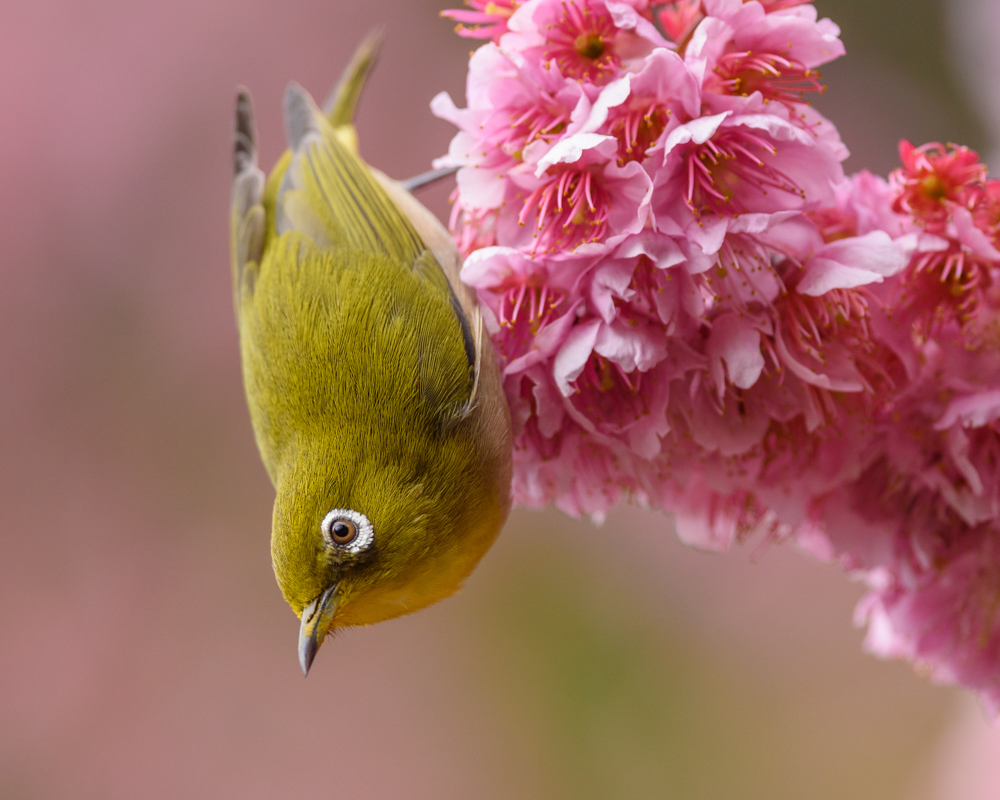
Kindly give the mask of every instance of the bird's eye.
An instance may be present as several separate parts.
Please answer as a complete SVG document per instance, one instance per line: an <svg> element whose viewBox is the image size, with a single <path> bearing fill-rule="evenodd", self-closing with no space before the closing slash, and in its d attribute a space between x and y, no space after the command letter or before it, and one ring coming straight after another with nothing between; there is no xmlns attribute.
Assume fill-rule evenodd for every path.
<svg viewBox="0 0 1000 800"><path fill-rule="evenodd" d="M330 545L337 551L352 554L357 554L367 549L371 546L374 536L373 528L367 517L359 512L349 509L334 509L327 514L321 525L324 536Z"/></svg>
<svg viewBox="0 0 1000 800"><path fill-rule="evenodd" d="M342 545L350 544L357 536L357 526L350 520L336 519L331 526L331 538L335 544Z"/></svg>

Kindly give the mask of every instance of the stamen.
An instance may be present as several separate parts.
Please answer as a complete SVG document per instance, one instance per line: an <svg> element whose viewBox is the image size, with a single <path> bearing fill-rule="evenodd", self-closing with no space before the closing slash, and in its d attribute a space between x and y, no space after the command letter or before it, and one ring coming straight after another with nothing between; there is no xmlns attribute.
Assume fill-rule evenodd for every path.
<svg viewBox="0 0 1000 800"><path fill-rule="evenodd" d="M566 169L535 189L525 201L518 216L518 222L524 225L534 212L536 216L534 236L536 241L532 252L537 252L539 248L557 249L574 247L587 241L596 241L606 232L609 197L592 172L588 170Z"/></svg>
<svg viewBox="0 0 1000 800"><path fill-rule="evenodd" d="M822 93L826 90L819 72L796 61L774 53L742 51L726 53L719 58L713 74L705 84L705 90L746 97L758 91L766 102L779 102L790 108L804 102L804 95L813 92Z"/></svg>
<svg viewBox="0 0 1000 800"><path fill-rule="evenodd" d="M551 323L553 319L564 313L565 294L555 290L533 277L524 282L513 282L502 291L498 305L498 315L501 329L497 341L503 353L510 357L525 353L534 347L534 338Z"/></svg>
<svg viewBox="0 0 1000 800"><path fill-rule="evenodd" d="M746 185L752 186L764 193L774 189L805 198L805 194L789 176L772 166L753 150L761 151L768 156L776 156L777 150L773 144L761 136L741 129L729 129L718 133L716 137L691 148L688 155L688 175L685 199L689 207L697 214L707 211L720 214L739 214L745 210L741 203L733 203L736 188Z"/></svg>
<svg viewBox="0 0 1000 800"><path fill-rule="evenodd" d="M622 430L651 413L646 395L642 390L644 375L638 369L628 373L618 364L593 352L582 372L573 385L576 391L572 401L587 417L601 420L602 424Z"/></svg>

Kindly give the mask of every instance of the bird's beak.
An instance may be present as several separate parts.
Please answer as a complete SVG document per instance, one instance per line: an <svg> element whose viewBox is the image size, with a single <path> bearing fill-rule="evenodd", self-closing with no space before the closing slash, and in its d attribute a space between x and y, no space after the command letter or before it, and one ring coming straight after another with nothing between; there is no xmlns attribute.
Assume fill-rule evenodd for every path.
<svg viewBox="0 0 1000 800"><path fill-rule="evenodd" d="M298 647L299 661L303 674L307 676L312 663L328 631L334 615L337 609L338 601L337 591L339 584L334 584L313 601L304 607L302 613Z"/></svg>

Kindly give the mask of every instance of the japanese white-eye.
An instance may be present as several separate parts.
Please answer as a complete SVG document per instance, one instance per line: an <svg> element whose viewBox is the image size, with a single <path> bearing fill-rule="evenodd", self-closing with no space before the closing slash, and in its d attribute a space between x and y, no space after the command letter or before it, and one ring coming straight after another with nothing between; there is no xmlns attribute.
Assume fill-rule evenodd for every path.
<svg viewBox="0 0 1000 800"><path fill-rule="evenodd" d="M375 58L378 35L362 43L322 112L302 88L291 84L285 93L284 114L289 147L266 181L257 164L256 134L249 94L241 89L237 98L231 216L232 277L246 396L258 448L276 490L271 537L272 564L282 593L300 619L299 660L305 674L326 634L341 627L372 624L423 608L455 592L497 537L510 508L511 428L498 365L472 291L459 282L460 257L443 226L408 191L361 161L352 119L357 101Z"/></svg>

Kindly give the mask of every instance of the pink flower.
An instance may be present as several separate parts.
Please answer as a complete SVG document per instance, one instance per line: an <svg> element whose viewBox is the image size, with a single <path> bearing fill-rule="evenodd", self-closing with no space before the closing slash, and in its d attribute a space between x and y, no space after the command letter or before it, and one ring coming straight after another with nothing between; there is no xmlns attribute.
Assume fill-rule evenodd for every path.
<svg viewBox="0 0 1000 800"><path fill-rule="evenodd" d="M930 143L917 148L904 139L899 146L903 167L893 175L900 189L894 208L900 213L912 215L932 233L943 233L949 215L958 206L963 206L976 185L985 182L986 171L975 152L964 147L946 148L939 143Z"/></svg>
<svg viewBox="0 0 1000 800"><path fill-rule="evenodd" d="M988 236L977 227L970 211L963 207L955 207L949 218L935 225L945 236L928 233L913 237L915 245L910 267L901 284L898 305L926 332L954 321L963 326L976 319L983 304L991 292L1000 255Z"/></svg>
<svg viewBox="0 0 1000 800"><path fill-rule="evenodd" d="M759 109L748 108L752 113L736 114L729 112L698 118L673 129L662 143L661 167L656 171L653 210L659 227L661 215L681 221L692 215L699 218L707 214L725 216L758 212L771 213L788 210L807 210L831 204L834 198L832 186L843 178L838 158L825 148L817 146L814 138L789 122Z"/></svg>
<svg viewBox="0 0 1000 800"><path fill-rule="evenodd" d="M602 0L526 0L509 22L511 32L502 42L504 47L522 52L527 59L534 60L556 70L561 77L599 85L613 79L625 60L649 53L653 47L666 44L651 25L642 25L634 6Z"/></svg>
<svg viewBox="0 0 1000 800"><path fill-rule="evenodd" d="M467 258L462 269L462 280L477 289L478 296L486 314L485 319L499 351L506 359L506 375L521 371L551 357L561 346L574 322L582 299L575 291L576 271L586 269L585 264L568 260L551 264L542 263L510 248L492 247L476 251Z"/></svg>
<svg viewBox="0 0 1000 800"><path fill-rule="evenodd" d="M852 236L863 235L876 231L883 231L895 240L917 230L911 218L893 211L892 207L897 192L885 179L863 170L835 185L836 205L814 210L808 214L826 241Z"/></svg>
<svg viewBox="0 0 1000 800"><path fill-rule="evenodd" d="M839 39L839 28L827 19L817 20L814 7L809 6L791 12L769 13L760 3L737 0L705 0L706 17L694 32L685 52L685 58L695 71L704 75L705 92L748 97L758 91L764 100L779 102L794 110L806 93L824 91L817 67L843 55L844 49Z"/></svg>
<svg viewBox="0 0 1000 800"><path fill-rule="evenodd" d="M518 167L524 157L525 148L554 141L573 120L589 113L591 104L579 83L565 80L553 73L522 61L517 63L491 44L478 49L471 59L467 91L470 107L461 111L444 92L433 98L431 108L436 115L455 124L461 130L451 143L448 156L435 161L436 166L462 166L458 177L461 200L464 206L482 209L499 207L502 203L506 192L505 174Z"/></svg>
<svg viewBox="0 0 1000 800"><path fill-rule="evenodd" d="M625 237L612 253L601 259L590 277L588 299L590 308L609 324L621 315L634 325L639 318L656 322L665 337L693 331L704 312L705 304L702 282L684 267L685 256L673 240L648 233Z"/></svg>
<svg viewBox="0 0 1000 800"><path fill-rule="evenodd" d="M598 324L582 329L579 338L570 338L556 360L556 378L565 400L566 415L598 442L621 442L631 452L643 458L652 458L661 451L660 439L670 430L665 413L669 397L670 366L659 367L656 359L666 355L657 352L657 344L648 336L612 326L604 327ZM645 370L624 368L621 364L645 359L655 362Z"/></svg>
<svg viewBox="0 0 1000 800"><path fill-rule="evenodd" d="M993 525L968 531L954 555L930 569L909 575L882 575L878 586L858 607L858 620L868 624L866 647L878 656L908 659L923 667L936 682L962 684L978 691L991 715L1000 715L1000 541L1000 533Z"/></svg>
<svg viewBox="0 0 1000 800"><path fill-rule="evenodd" d="M622 79L628 87L627 100L615 106L610 115L609 132L619 140L619 160L643 160L651 148L673 127L698 115L700 104L700 90L696 79L677 54L664 50L654 50L637 73L625 75Z"/></svg>
<svg viewBox="0 0 1000 800"><path fill-rule="evenodd" d="M515 502L535 507L554 503L566 513L576 516L586 513L599 520L606 511L628 496L643 498L641 484L636 475L635 463L628 449L611 439L595 437L569 419L554 384L541 368L536 367L507 381L508 395L514 417L523 421L514 441L514 473L513 490Z"/></svg>
<svg viewBox="0 0 1000 800"><path fill-rule="evenodd" d="M805 97L823 89L818 68L843 53L838 27L800 0L627 0L528 0L493 4L472 0L472 10L449 15L475 28L462 34L490 39L470 60L466 110L440 95L432 107L459 129L442 164L459 166L451 227L467 258L462 278L476 290L499 357L514 424L514 500L599 517L626 498L674 511L683 541L718 551L755 537L759 546L786 539L867 579L873 590L859 609L872 651L922 663L936 679L971 686L1000 714L1000 186L966 147L901 144L902 167L887 181L864 172L845 179L840 164L848 154L834 125L809 107Z"/></svg>
<svg viewBox="0 0 1000 800"><path fill-rule="evenodd" d="M499 209L478 209L466 207L461 198L460 193L456 188L451 197L452 211L449 223L457 247L462 254L469 254L480 248L493 247L496 243L496 223Z"/></svg>
<svg viewBox="0 0 1000 800"><path fill-rule="evenodd" d="M558 72L492 46L483 46L470 61L468 96L471 109L481 110L482 114L474 126L459 124L480 142L499 148L516 161L520 160L523 149L539 141L550 142L557 140L562 132L590 112L591 96L579 82L563 78Z"/></svg>
<svg viewBox="0 0 1000 800"><path fill-rule="evenodd" d="M762 530L771 535L775 520L751 493L744 491L725 493L715 490L701 474L696 474L685 488L686 492L675 500L675 528L678 538L686 544L705 550L726 552L735 544L755 536Z"/></svg>
<svg viewBox="0 0 1000 800"><path fill-rule="evenodd" d="M977 188L971 208L977 227L988 235L995 246L1000 245L1000 180L987 180Z"/></svg>
<svg viewBox="0 0 1000 800"><path fill-rule="evenodd" d="M775 232L789 229L789 221L801 218L796 212L778 212L773 214L757 213L738 215L733 218L709 217L696 218L694 226L688 225L687 237L702 247L705 253L716 254L716 262L706 273L705 282L711 289L718 304L740 312L772 305L784 289L782 279L776 267L786 258L787 245Z"/></svg>
<svg viewBox="0 0 1000 800"><path fill-rule="evenodd" d="M870 304L874 299L864 287L882 282L900 272L907 262L902 250L883 231L874 231L863 236L844 238L825 243L816 238L808 254L800 251L797 258L784 262L780 272L786 292L775 302L773 314L775 331L772 346L773 357L780 371L786 369L818 395L819 406L836 419L836 402L829 392L857 392L874 393L876 384L886 388L891 354L873 341L870 329Z"/></svg>
<svg viewBox="0 0 1000 800"><path fill-rule="evenodd" d="M885 279L899 273L906 265L906 260L901 250L884 231L873 231L864 235L839 239L823 244L807 262L795 288L798 293L816 297L823 295L833 290L851 289L873 283L880 283Z"/></svg>
<svg viewBox="0 0 1000 800"><path fill-rule="evenodd" d="M531 252L546 251L550 252L571 251L583 243L600 241L611 235L640 232L645 224L652 190L651 182L646 172L636 162L619 166L616 158L618 145L613 137L592 133L579 133L561 140L553 146L539 162L534 175L519 174L511 177L525 196L516 219L531 235L517 237L511 244L530 248Z"/></svg>

